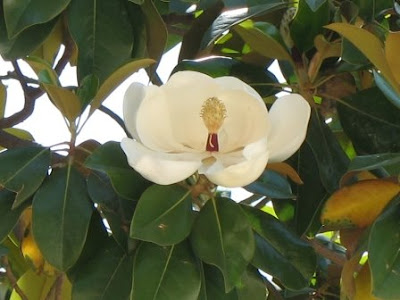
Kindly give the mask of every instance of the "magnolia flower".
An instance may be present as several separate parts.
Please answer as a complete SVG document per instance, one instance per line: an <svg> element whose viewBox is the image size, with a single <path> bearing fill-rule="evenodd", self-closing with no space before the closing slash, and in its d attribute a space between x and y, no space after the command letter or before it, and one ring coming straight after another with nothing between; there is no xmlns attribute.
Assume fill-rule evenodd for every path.
<svg viewBox="0 0 400 300"><path fill-rule="evenodd" d="M168 82L162 86L146 86L134 82L125 93L123 108L125 125L135 139L123 138L121 146L127 157L129 164L144 177L158 184L166 185L175 183L185 179L197 171L215 184L227 187L235 187L247 185L256 180L263 172L268 162L280 162L291 156L300 146L305 138L310 112L310 105L299 95L293 94L276 99L269 112L259 94L251 87L237 78L231 77L212 78L204 74L192 71L181 71L172 75Z"/></svg>

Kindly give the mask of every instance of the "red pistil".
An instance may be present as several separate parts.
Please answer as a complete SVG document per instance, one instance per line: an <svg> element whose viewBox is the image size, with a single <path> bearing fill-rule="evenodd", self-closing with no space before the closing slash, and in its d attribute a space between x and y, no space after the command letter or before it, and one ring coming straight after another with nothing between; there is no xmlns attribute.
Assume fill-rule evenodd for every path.
<svg viewBox="0 0 400 300"><path fill-rule="evenodd" d="M206 151L213 152L217 152L219 151L218 136L216 133L209 133L208 135L206 147Z"/></svg>

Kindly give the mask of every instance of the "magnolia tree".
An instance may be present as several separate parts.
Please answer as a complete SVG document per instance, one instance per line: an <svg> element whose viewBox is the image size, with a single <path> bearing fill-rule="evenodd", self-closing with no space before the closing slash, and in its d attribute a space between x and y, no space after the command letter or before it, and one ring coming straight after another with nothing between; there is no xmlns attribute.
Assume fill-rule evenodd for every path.
<svg viewBox="0 0 400 300"><path fill-rule="evenodd" d="M0 299L46 300L55 299L215 300L226 299L400 299L400 212L398 179L400 163L400 4L391 0L302 0L298 1L260 0L63 0L23 1L1 0L0 53L4 60L11 62L13 70L0 76ZM45 94L59 112L70 132L69 141L60 140L64 148L37 144L29 132L19 128L20 123L31 117L37 99ZM98 110L105 112L126 131L126 138L101 144L93 139L77 144L77 138L87 120ZM149 85L134 83L125 91L122 117L102 104L111 92L131 75L144 68L150 79ZM167 82L162 82L156 72L162 54L181 42L178 62ZM11 80L19 83L24 93L24 108L13 114L5 114L5 109L16 95L6 88ZM68 64L76 67L77 86L62 86L59 78ZM252 195L241 201L231 199L231 187L242 187ZM275 60L285 79L279 81L268 69ZM28 64L36 76L28 75L21 63Z"/></svg>

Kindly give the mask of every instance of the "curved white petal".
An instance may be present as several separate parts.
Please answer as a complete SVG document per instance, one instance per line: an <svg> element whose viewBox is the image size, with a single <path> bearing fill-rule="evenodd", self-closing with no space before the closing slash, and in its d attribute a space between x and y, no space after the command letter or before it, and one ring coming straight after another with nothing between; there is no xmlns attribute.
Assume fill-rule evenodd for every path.
<svg viewBox="0 0 400 300"><path fill-rule="evenodd" d="M268 148L270 155L269 160L272 162L279 162L287 159L296 152L304 141L307 131L308 123L310 116L310 107L306 100L301 95L295 94L291 94L282 97L276 100L269 111L269 115L271 126L268 136Z"/></svg>
<svg viewBox="0 0 400 300"><path fill-rule="evenodd" d="M262 98L258 93L256 90L246 83L239 79L235 77L229 76L225 76L221 77L215 78L216 81L219 86L225 89L236 90L241 90L251 95L255 98L259 100L260 103L264 104L264 102Z"/></svg>
<svg viewBox="0 0 400 300"><path fill-rule="evenodd" d="M175 133L172 127L172 119L177 117L175 115L171 115L170 108L167 97L165 94L163 87L152 86L148 86L144 88L145 90L145 95L137 111L135 120L136 126L136 131L140 141L148 148L156 151L169 152L190 152L190 149L177 140Z"/></svg>
<svg viewBox="0 0 400 300"><path fill-rule="evenodd" d="M180 143L188 147L198 151L204 151L206 146L208 131L201 117L201 113L202 107L207 99L216 96L218 90L218 86L213 78L207 75L198 72L190 71L182 71L173 74L169 80L162 88L168 103L168 111L171 116L171 124L175 139Z"/></svg>
<svg viewBox="0 0 400 300"><path fill-rule="evenodd" d="M209 180L218 185L228 187L238 187L248 185L257 179L265 169L268 160L267 143L266 139L264 138L245 147L243 151L229 154L216 154L217 161L212 165L206 168L199 170L199 173L203 173Z"/></svg>
<svg viewBox="0 0 400 300"><path fill-rule="evenodd" d="M225 153L237 150L262 138L267 136L269 128L269 121L268 112L264 102L255 97L251 94L239 89L235 90L222 90L216 95L224 104L226 108L226 117L218 135L219 138L220 152Z"/></svg>
<svg viewBox="0 0 400 300"><path fill-rule="evenodd" d="M127 129L132 136L138 139L138 135L136 129L136 118L138 109L143 100L145 96L145 91L146 87L140 83L132 83L126 91L124 95L123 106L123 110L124 122Z"/></svg>
<svg viewBox="0 0 400 300"><path fill-rule="evenodd" d="M205 154L185 153L172 154L153 151L145 147L140 143L128 138L124 138L121 143L121 147L127 156L129 165L131 166L144 177L149 180L158 184L165 185L172 184L184 180L194 173L201 165Z"/></svg>

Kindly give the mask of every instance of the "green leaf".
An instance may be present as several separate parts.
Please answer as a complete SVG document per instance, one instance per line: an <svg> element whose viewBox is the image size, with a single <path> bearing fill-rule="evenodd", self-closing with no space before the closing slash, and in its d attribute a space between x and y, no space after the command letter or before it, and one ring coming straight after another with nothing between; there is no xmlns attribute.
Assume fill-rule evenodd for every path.
<svg viewBox="0 0 400 300"><path fill-rule="evenodd" d="M84 246L93 209L89 198L86 191L86 185L84 177L70 166L53 170L49 178L35 194L32 207L32 228L34 237L43 255L47 261L58 269L64 271L71 267L78 259Z"/></svg>
<svg viewBox="0 0 400 300"><path fill-rule="evenodd" d="M2 172L0 174L0 185L11 191L17 193L12 208L16 208L28 198L33 195L42 183L48 172L50 161L50 152L48 148L38 147L27 147L12 149L0 153L0 164L2 168Z"/></svg>
<svg viewBox="0 0 400 300"><path fill-rule="evenodd" d="M12 210L12 205L14 201L15 194L5 189L1 190L0 188L0 242L2 242L14 227L18 220L20 215L25 207L24 205L20 206L16 209Z"/></svg>
<svg viewBox="0 0 400 300"><path fill-rule="evenodd" d="M102 83L120 66L129 60L133 47L133 32L123 0L107 1L109 0L72 0L68 9L68 26L71 34L78 47L78 79L80 83L86 75L92 74L96 75Z"/></svg>
<svg viewBox="0 0 400 300"><path fill-rule="evenodd" d="M16 37L12 39L8 38L3 18L0 18L0 54L4 60L15 60L26 56L31 53L39 47L44 41L52 31L54 27L57 22L57 18L47 23L35 25L28 28L22 32Z"/></svg>
<svg viewBox="0 0 400 300"><path fill-rule="evenodd" d="M85 264L79 267L76 276L72 281L72 299L77 300L101 300L128 299L131 287L132 277L132 257L128 255L117 245L113 239L109 239L108 243L101 245L97 245L102 248Z"/></svg>
<svg viewBox="0 0 400 300"><path fill-rule="evenodd" d="M400 163L400 153L382 153L378 154L359 156L355 157L351 162L348 169L348 172L354 172L368 170L372 170L387 166L388 166Z"/></svg>
<svg viewBox="0 0 400 300"><path fill-rule="evenodd" d="M126 157L118 142L108 142L107 143L97 148L85 162L85 164L88 168L100 171L105 173L110 177L112 185L119 196L133 200L138 200L143 192L151 183L146 180L128 165Z"/></svg>
<svg viewBox="0 0 400 300"><path fill-rule="evenodd" d="M316 256L312 247L289 230L276 218L255 208L247 206L241 206L256 233L256 251L252 263L258 268L279 279L282 284L289 289L298 290L308 286L309 281L315 270L316 266Z"/></svg>
<svg viewBox="0 0 400 300"><path fill-rule="evenodd" d="M334 23L325 27L330 29L340 34L347 39L363 53L371 62L377 68L381 71L383 75L392 86L396 86L396 81L395 77L394 77L386 59L382 42L375 35L368 31L350 24L340 23Z"/></svg>
<svg viewBox="0 0 400 300"><path fill-rule="evenodd" d="M41 75L45 71L46 76L47 80L42 82L56 85L60 85L57 74L52 68L50 64L50 63L45 60L38 57L32 56L30 56L24 59L34 71L39 78L39 81L41 78L40 73Z"/></svg>
<svg viewBox="0 0 400 300"><path fill-rule="evenodd" d="M201 282L198 268L198 264L188 244L186 242L168 247L161 247L151 243L142 243L137 250L134 261L133 272L132 290L130 299L177 300L175 299L197 300L199 295Z"/></svg>
<svg viewBox="0 0 400 300"><path fill-rule="evenodd" d="M191 241L193 249L197 256L205 262L217 266L224 273L225 291L228 292L238 285L241 277L253 256L255 247L253 233L244 213L240 208L240 206L232 200L225 198L212 199L207 202L201 210L194 224L191 237Z"/></svg>
<svg viewBox="0 0 400 300"><path fill-rule="evenodd" d="M21 139L26 140L33 141L34 139L31 133L25 130L17 128L6 128L2 130ZM1 146L0 145L0 150L6 149Z"/></svg>
<svg viewBox="0 0 400 300"><path fill-rule="evenodd" d="M371 154L393 152L400 152L400 126L399 111L389 102L378 88L374 87L357 93L348 98L342 103L337 106L341 124L344 131L350 138L358 154Z"/></svg>
<svg viewBox="0 0 400 300"><path fill-rule="evenodd" d="M102 83L93 100L91 103L91 113L95 111L101 104L111 93L112 91L131 75L141 69L147 67L156 62L151 59L138 59L129 62L125 64L119 68L114 72Z"/></svg>
<svg viewBox="0 0 400 300"><path fill-rule="evenodd" d="M317 162L321 180L322 183L328 192L332 192L338 189L340 180L343 175L347 170L349 160L333 133L318 112L314 110L311 115L306 141L311 148Z"/></svg>
<svg viewBox="0 0 400 300"><path fill-rule="evenodd" d="M263 300L267 299L267 290L263 281L264 279L258 271L254 268L249 267L243 275L242 280L242 285L236 288L236 291L238 295L238 300L250 300L248 299L257 300Z"/></svg>
<svg viewBox="0 0 400 300"><path fill-rule="evenodd" d="M214 43L216 39L222 35L225 31L230 29L231 27L240 23L250 18L261 15L276 12L276 11L287 7L289 5L286 3L282 3L281 1L277 1L272 3L254 6L251 7L246 10L240 9L228 10L222 13L213 23L205 34L202 40L201 45L202 49L206 48Z"/></svg>
<svg viewBox="0 0 400 300"><path fill-rule="evenodd" d="M252 193L266 196L271 198L280 199L291 199L295 198L292 192L291 186L286 177L282 175L277 172L266 169L263 173L257 180L249 185L244 187L247 190Z"/></svg>
<svg viewBox="0 0 400 300"><path fill-rule="evenodd" d="M4 118L5 109L7 97L7 90L5 86L0 81L0 119Z"/></svg>
<svg viewBox="0 0 400 300"><path fill-rule="evenodd" d="M72 123L80 115L81 111L81 104L79 99L77 95L73 92L65 88L56 85L43 83L42 85L47 93L54 104L62 114L65 117Z"/></svg>
<svg viewBox="0 0 400 300"><path fill-rule="evenodd" d="M375 82L377 86L391 103L395 105L396 107L400 109L400 95L399 91L394 88L393 87L382 75L374 70L373 71Z"/></svg>
<svg viewBox="0 0 400 300"><path fill-rule="evenodd" d="M317 35L323 33L323 26L329 23L330 14L329 9L329 1L324 0L322 4L319 5L318 9L314 11L309 5L309 1L300 1L297 12L290 26L290 30L291 36L296 46L301 52L305 52L311 49L314 45L314 40ZM315 9L316 5L313 6Z"/></svg>
<svg viewBox="0 0 400 300"><path fill-rule="evenodd" d="M9 39L15 38L22 30L37 24L45 23L56 17L59 14L66 8L70 1L71 0L45 1L38 0L20 1L5 0L3 3L4 17L7 29Z"/></svg>
<svg viewBox="0 0 400 300"><path fill-rule="evenodd" d="M89 104L95 97L98 91L99 87L99 80L97 76L92 74L90 74L85 77L82 80L79 87L78 88L77 93L76 93L80 101L81 107L81 112L83 112Z"/></svg>
<svg viewBox="0 0 400 300"><path fill-rule="evenodd" d="M200 297L199 300L208 300L208 299L212 300L216 299L221 300L238 300L237 291L234 289L227 293L225 291L224 278L220 270L214 266L210 265L203 264L204 276L202 284L202 288L204 291L203 297Z"/></svg>
<svg viewBox="0 0 400 300"><path fill-rule="evenodd" d="M282 60L286 60L292 63L292 59L285 46L278 30L274 25L264 22L262 23L255 23L254 26L248 26L247 23L240 24L234 27L234 29L249 46L254 50L265 57Z"/></svg>
<svg viewBox="0 0 400 300"><path fill-rule="evenodd" d="M185 239L190 233L194 218L194 214L192 210L192 205L190 192L176 186L163 186L153 185L144 192L139 200L131 223L130 232L130 237L141 240L152 242L161 245L173 245L178 243Z"/></svg>
<svg viewBox="0 0 400 300"><path fill-rule="evenodd" d="M159 61L164 50L167 40L168 33L166 27L162 18L158 12L152 0L145 0L141 6L145 19L146 30L147 42L147 50L149 57L158 61Z"/></svg>
<svg viewBox="0 0 400 300"><path fill-rule="evenodd" d="M109 178L106 174L99 172L91 172L87 180L88 193L93 202L98 205L98 210L101 211L102 215L107 221L111 230L111 235L122 248L126 248L127 245L129 225L131 221L136 204L130 200L124 199L118 196L112 186Z"/></svg>
<svg viewBox="0 0 400 300"><path fill-rule="evenodd" d="M372 226L369 239L368 254L372 277L372 292L375 296L386 300L399 299L400 295L400 285L398 284L400 279L400 257L399 255L400 241L397 237L400 233L399 231L400 225L399 211L400 205L397 203L382 213Z"/></svg>

